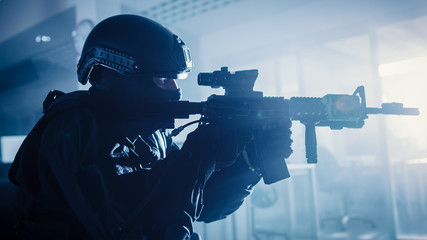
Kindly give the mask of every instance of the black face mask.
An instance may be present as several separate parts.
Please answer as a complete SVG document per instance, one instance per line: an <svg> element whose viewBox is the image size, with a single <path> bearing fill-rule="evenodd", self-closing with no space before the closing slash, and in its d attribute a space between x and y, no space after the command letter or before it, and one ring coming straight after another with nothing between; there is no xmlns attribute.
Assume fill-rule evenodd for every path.
<svg viewBox="0 0 427 240"><path fill-rule="evenodd" d="M141 96L142 99L149 100L169 101L177 101L181 99L181 91L180 89L172 90L164 90L154 85L154 86L147 87L147 91L144 91L143 96Z"/></svg>
<svg viewBox="0 0 427 240"><path fill-rule="evenodd" d="M107 69L100 74L96 81L91 81L92 85L90 92L95 95L103 99L104 103L108 104L117 110L117 114L120 115L120 118L137 122L141 120L155 122L156 128L174 128L174 118L169 116L153 116L141 114L148 108L158 108L155 106L162 106L162 103L169 101L178 101L181 97L181 93L180 89L172 90L165 90L160 88L153 82L152 77L138 76L123 76L113 71Z"/></svg>
<svg viewBox="0 0 427 240"><path fill-rule="evenodd" d="M110 95L118 100L129 102L148 101L178 101L181 97L181 89L171 90L164 90L155 84L152 76L136 75L132 75L124 76L112 70L104 68L100 68L98 69L94 69L93 74L94 77L91 76L91 81L93 88L100 92Z"/></svg>

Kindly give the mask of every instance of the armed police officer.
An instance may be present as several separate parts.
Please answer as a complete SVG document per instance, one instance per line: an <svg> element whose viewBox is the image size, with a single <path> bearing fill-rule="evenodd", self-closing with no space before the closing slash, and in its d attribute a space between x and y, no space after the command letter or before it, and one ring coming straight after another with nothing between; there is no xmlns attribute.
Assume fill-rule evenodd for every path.
<svg viewBox="0 0 427 240"><path fill-rule="evenodd" d="M175 80L185 78L193 66L189 49L182 40L158 23L143 17L132 15L118 15L100 22L90 33L85 43L77 70L79 83L91 83L90 91L78 91L66 94L53 90L44 101L44 115L29 134L22 145L10 170L9 177L19 188L18 205L19 220L16 230L18 239L188 239L193 233L192 224L195 220L209 222L224 218L239 208L254 186L262 176L248 167L252 152L246 152L238 132L226 124L209 124L199 126L194 132L189 134L181 149L175 144L165 130L173 126L173 118L166 115L141 115L137 109L154 108L166 102L180 100L180 91ZM266 134L262 146L275 153L284 159L291 154L290 122L285 126L273 131L280 134L270 136Z"/></svg>

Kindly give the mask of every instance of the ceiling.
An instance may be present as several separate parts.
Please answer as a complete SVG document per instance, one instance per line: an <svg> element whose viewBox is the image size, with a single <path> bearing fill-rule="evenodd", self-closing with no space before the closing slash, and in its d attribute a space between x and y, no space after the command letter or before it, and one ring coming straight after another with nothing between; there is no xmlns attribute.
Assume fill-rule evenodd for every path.
<svg viewBox="0 0 427 240"><path fill-rule="evenodd" d="M257 0L183 0L149 1L125 0L121 0L122 12L131 12L151 18L167 26L178 28L183 31L186 31L196 36L201 36L230 26L252 21L276 14L280 13L284 14L299 6L315 2L321 2L325 0L313 1L315 0L265 0L261 1Z"/></svg>

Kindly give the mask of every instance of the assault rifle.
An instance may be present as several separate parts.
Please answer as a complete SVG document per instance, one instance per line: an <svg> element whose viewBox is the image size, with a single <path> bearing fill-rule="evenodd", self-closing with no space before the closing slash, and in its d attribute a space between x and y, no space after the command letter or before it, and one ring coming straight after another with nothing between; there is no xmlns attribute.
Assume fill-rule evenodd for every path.
<svg viewBox="0 0 427 240"><path fill-rule="evenodd" d="M240 128L247 135L247 139L257 141L252 137L253 133L278 124L284 119L289 119L300 122L306 126L305 141L307 162L311 164L317 163L317 144L315 126L326 126L332 129L355 128L362 128L369 114L408 115L419 115L419 110L415 108L404 108L402 103L383 103L381 108L366 107L365 91L363 86L359 86L353 94L328 94L322 97L294 97L287 99L280 97L264 97L262 92L252 90L258 74L258 69L229 72L227 67L222 67L221 70L210 73L198 73L198 84L202 86L209 86L213 88L222 87L225 91L225 95L212 95L204 102L194 102L182 101L170 102L159 108L158 104L154 107L149 109L145 108L144 113L173 116L175 118L188 118L193 114L199 114L203 117L197 122L213 122L234 123L233 127ZM285 161L281 159L271 159L267 153L259 152L257 162L252 164L260 171L266 184L270 184L290 176ZM187 124L172 131L173 136L178 134Z"/></svg>

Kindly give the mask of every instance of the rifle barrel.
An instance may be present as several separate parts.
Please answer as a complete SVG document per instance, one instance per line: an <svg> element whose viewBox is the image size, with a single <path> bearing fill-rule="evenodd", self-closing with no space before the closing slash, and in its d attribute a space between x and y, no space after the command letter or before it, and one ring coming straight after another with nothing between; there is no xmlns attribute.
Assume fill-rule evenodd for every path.
<svg viewBox="0 0 427 240"><path fill-rule="evenodd" d="M369 108L371 107L365 109L366 114L376 114L395 115L419 115L420 113L418 108L375 108Z"/></svg>

